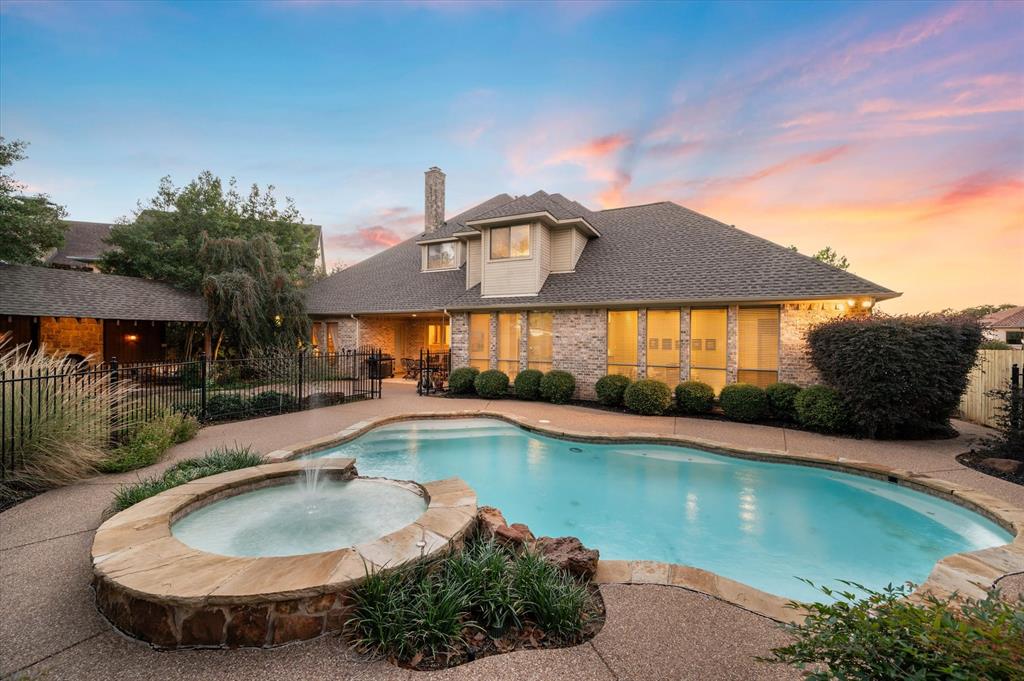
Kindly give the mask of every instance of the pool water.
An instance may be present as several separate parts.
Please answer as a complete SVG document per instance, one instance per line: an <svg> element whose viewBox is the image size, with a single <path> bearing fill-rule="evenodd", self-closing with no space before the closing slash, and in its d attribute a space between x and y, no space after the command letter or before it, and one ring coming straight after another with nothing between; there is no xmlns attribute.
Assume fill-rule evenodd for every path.
<svg viewBox="0 0 1024 681"><path fill-rule="evenodd" d="M172 525L172 535L191 547L212 553L231 556L285 556L321 552L355 545L375 539L400 529L413 522L426 510L426 500L414 492L401 486L370 480L336 481L311 477L295 482L246 492L220 500L186 515Z"/></svg>
<svg viewBox="0 0 1024 681"><path fill-rule="evenodd" d="M645 559L696 566L784 597L816 601L821 594L799 580L798 576L824 585L843 578L877 589L891 583L924 582L936 562L945 555L1005 544L1012 536L995 523L960 506L920 492L866 477L797 465L750 461L683 447L641 444L592 444L545 437L494 419L411 420L378 428L350 442L310 455L355 457L359 474L425 482L458 475L477 491L480 504L499 507L509 522L525 522L537 536L575 536L607 559Z"/></svg>

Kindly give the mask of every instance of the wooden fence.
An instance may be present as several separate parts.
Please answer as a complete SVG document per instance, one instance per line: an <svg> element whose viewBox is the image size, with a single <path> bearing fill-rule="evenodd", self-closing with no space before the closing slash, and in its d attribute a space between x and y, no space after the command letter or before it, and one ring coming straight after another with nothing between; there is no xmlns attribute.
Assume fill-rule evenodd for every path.
<svg viewBox="0 0 1024 681"><path fill-rule="evenodd" d="M966 420L994 427L998 401L986 394L991 390L1007 388L1010 378L1012 364L1018 364L1024 372L1024 349L987 349L979 351L978 362L970 374L968 387L961 400L960 407L961 416Z"/></svg>

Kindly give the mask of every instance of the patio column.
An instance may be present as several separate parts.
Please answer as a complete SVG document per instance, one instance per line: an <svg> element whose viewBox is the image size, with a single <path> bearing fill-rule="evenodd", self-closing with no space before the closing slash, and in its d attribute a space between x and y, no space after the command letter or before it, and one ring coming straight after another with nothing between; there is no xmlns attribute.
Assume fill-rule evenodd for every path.
<svg viewBox="0 0 1024 681"><path fill-rule="evenodd" d="M726 377L727 384L731 384L737 382L738 378L738 306L734 305L730 305L727 309L727 344Z"/></svg>
<svg viewBox="0 0 1024 681"><path fill-rule="evenodd" d="M519 313L519 327L520 331L519 338L518 356L519 362L519 371L525 371L528 367L528 349L529 345L528 326L528 312L523 311Z"/></svg>
<svg viewBox="0 0 1024 681"><path fill-rule="evenodd" d="M690 308L685 307L680 309L680 334L679 332L680 355L679 359L680 365L680 381L684 381L689 380L690 374Z"/></svg>

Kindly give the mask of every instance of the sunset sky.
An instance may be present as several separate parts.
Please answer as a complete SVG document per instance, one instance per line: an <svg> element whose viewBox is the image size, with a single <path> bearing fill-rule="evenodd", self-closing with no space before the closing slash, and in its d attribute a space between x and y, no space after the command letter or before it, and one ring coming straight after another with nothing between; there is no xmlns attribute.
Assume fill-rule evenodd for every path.
<svg viewBox="0 0 1024 681"><path fill-rule="evenodd" d="M595 209L670 199L778 243L812 253L827 244L850 259L853 272L905 294L880 308L905 313L1024 299L1024 3L583 3L530 4L469 2L335 3L328 2L174 3L0 2L0 134L30 142L30 159L15 166L16 178L67 206L73 220L111 221L130 214L138 201L151 197L165 174L181 185L204 169L247 183L272 184L295 201L306 220L326 227L328 263L353 263L422 229L423 171L436 164L446 172L449 216L497 193L560 192Z"/></svg>

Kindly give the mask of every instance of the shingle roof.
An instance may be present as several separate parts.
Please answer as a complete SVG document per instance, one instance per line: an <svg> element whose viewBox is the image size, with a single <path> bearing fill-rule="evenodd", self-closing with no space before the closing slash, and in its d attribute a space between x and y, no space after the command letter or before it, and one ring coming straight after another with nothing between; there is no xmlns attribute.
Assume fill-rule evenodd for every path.
<svg viewBox="0 0 1024 681"><path fill-rule="evenodd" d="M75 221L66 221L65 244L46 259L46 263L70 267L87 268L89 262L97 260L110 246L103 241L109 236L113 225L106 223Z"/></svg>
<svg viewBox="0 0 1024 681"><path fill-rule="evenodd" d="M1017 306L1019 307L1010 308L984 316L981 320L983 325L994 328L1024 328L1024 306Z"/></svg>
<svg viewBox="0 0 1024 681"><path fill-rule="evenodd" d="M461 221L514 214L508 211L534 212L538 204L557 217L585 217L603 235L589 241L572 273L551 274L536 297L482 298L479 285L465 291L465 270L421 274L419 247L413 238L315 284L309 293L309 311L313 314L339 314L377 312L401 312L492 307L521 307L613 304L643 301L702 302L821 299L868 295L882 300L899 295L891 290L670 202L592 212L558 195L541 193L509 200L503 205L493 205L498 196L458 217Z"/></svg>
<svg viewBox="0 0 1024 681"><path fill-rule="evenodd" d="M203 297L173 287L167 284L138 278L36 266L0 264L0 315L83 317L106 319L150 320L202 322L207 320L207 307Z"/></svg>
<svg viewBox="0 0 1024 681"><path fill-rule="evenodd" d="M503 193L493 197L448 220L436 230L430 233L424 232L413 238L414 241L430 240L449 237L458 232L464 232L472 229L465 225L465 221L479 218L481 214L512 201L513 197Z"/></svg>

